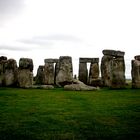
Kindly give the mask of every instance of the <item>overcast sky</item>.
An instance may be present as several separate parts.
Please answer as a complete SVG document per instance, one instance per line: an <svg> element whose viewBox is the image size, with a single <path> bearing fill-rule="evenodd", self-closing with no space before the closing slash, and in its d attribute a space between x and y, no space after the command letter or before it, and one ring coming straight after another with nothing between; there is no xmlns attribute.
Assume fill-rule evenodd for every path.
<svg viewBox="0 0 140 140"><path fill-rule="evenodd" d="M131 61L135 55L140 55L140 0L0 0L0 56L3 55L7 56L9 58L14 58L18 61L20 57L28 57L33 59L35 67L34 72L36 74L36 68L40 65L44 65L44 58L57 58L60 56L67 55L72 56L73 60L74 69L74 73L77 73L78 69L78 61L79 57L97 57L101 58L103 56L102 51L104 49L111 49L125 51L126 69L127 67L126 75L130 74L131 68L130 70Z"/></svg>

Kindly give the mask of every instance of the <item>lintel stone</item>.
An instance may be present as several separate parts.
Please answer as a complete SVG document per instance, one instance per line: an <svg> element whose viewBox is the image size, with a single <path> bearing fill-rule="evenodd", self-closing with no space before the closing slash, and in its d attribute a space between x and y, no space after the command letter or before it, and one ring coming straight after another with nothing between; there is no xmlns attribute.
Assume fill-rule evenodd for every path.
<svg viewBox="0 0 140 140"><path fill-rule="evenodd" d="M58 59L45 59L44 62L47 63L56 63L60 60Z"/></svg>
<svg viewBox="0 0 140 140"><path fill-rule="evenodd" d="M140 62L140 55L136 55L134 58L136 59L134 60L139 60Z"/></svg>
<svg viewBox="0 0 140 140"><path fill-rule="evenodd" d="M79 62L82 63L98 63L99 62L99 58L79 58Z"/></svg>
<svg viewBox="0 0 140 140"><path fill-rule="evenodd" d="M117 50L106 50L108 49L102 51L104 55L108 55L116 57L124 57L125 52L124 52Z"/></svg>

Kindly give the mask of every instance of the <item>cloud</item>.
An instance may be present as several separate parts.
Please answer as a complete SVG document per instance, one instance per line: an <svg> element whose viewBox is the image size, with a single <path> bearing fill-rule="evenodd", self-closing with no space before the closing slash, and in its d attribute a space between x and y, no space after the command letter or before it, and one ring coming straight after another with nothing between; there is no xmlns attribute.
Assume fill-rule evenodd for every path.
<svg viewBox="0 0 140 140"><path fill-rule="evenodd" d="M6 45L0 45L0 50L4 50L17 51L28 51L30 48L25 47L27 48L23 47L25 46L20 46Z"/></svg>
<svg viewBox="0 0 140 140"><path fill-rule="evenodd" d="M19 14L23 9L25 5L25 0L0 0L0 17L1 21L0 26L3 26L4 22L10 19L10 18L15 16Z"/></svg>
<svg viewBox="0 0 140 140"><path fill-rule="evenodd" d="M15 12L20 11L24 4L24 0L0 0L0 14L10 14L12 12L13 13L17 13Z"/></svg>
<svg viewBox="0 0 140 140"><path fill-rule="evenodd" d="M69 42L74 42L74 43L78 42L82 42L82 40L74 36L69 35L57 34L56 35L42 36L36 36L29 39L21 39L16 41L18 41L26 44L30 44L43 45L50 45L48 46L52 45L58 41Z"/></svg>

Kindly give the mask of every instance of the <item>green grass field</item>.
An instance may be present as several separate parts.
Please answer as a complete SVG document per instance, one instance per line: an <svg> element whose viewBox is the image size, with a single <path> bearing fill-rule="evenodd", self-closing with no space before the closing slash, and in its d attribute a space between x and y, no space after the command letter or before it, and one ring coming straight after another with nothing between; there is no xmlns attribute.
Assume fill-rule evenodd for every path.
<svg viewBox="0 0 140 140"><path fill-rule="evenodd" d="M47 90L39 89L28 89L6 88L0 88L0 140L95 140L105 140L136 140L140 139L140 89L131 89L117 90L101 89L97 91L65 91L62 89Z"/></svg>

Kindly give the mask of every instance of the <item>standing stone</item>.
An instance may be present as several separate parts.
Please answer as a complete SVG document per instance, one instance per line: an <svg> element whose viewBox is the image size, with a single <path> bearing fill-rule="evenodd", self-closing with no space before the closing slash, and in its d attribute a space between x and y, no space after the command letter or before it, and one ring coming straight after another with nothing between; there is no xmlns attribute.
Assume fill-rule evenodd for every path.
<svg viewBox="0 0 140 140"><path fill-rule="evenodd" d="M44 77L45 75L44 80L44 84L49 85L54 85L54 74L55 76L54 67L54 63L45 63L44 70Z"/></svg>
<svg viewBox="0 0 140 140"><path fill-rule="evenodd" d="M124 88L125 86L125 67L124 56L124 52L112 50L103 50L103 52L104 56L102 57L101 66L101 73L103 86L107 86L111 88Z"/></svg>
<svg viewBox="0 0 140 140"><path fill-rule="evenodd" d="M58 75L60 64L59 66L59 62L60 61L56 62L55 67L55 71L54 82L56 86L56 76Z"/></svg>
<svg viewBox="0 0 140 140"><path fill-rule="evenodd" d="M39 66L37 72L36 79L35 77L36 84L43 85L44 83L44 76L45 78L44 70L44 66Z"/></svg>
<svg viewBox="0 0 140 140"><path fill-rule="evenodd" d="M117 57L119 58L114 58L111 62L111 77L110 82L111 80L111 86L110 84L111 88L124 88L125 86L125 65L124 58L122 57Z"/></svg>
<svg viewBox="0 0 140 140"><path fill-rule="evenodd" d="M72 62L72 58L69 56L60 56L59 61L59 71L56 77L56 85L61 86L68 85L66 84L71 84L73 80L73 71Z"/></svg>
<svg viewBox="0 0 140 140"><path fill-rule="evenodd" d="M45 59L44 62L45 62L44 75L45 73L44 78L45 79L44 84L50 85L54 85L56 82L55 83L56 79L56 74L58 73L59 69L58 61L60 60L57 59ZM54 66L55 64L55 68Z"/></svg>
<svg viewBox="0 0 140 140"><path fill-rule="evenodd" d="M131 63L132 67L131 71L132 81L132 88L140 88L140 57L136 56L135 55L135 60L132 60Z"/></svg>
<svg viewBox="0 0 140 140"><path fill-rule="evenodd" d="M94 82L96 85L95 79L98 80L98 84L100 80L98 79L99 77L99 73L98 75L99 71L99 67L98 65L99 61L99 58L79 58L79 80L86 84L94 85ZM88 63L92 64L90 66L89 78L88 75L87 63ZM97 74L97 77L94 76Z"/></svg>
<svg viewBox="0 0 140 140"><path fill-rule="evenodd" d="M111 85L110 81L111 82L110 78L111 80L111 61L113 58L113 56L109 56L105 55L102 57L101 64L101 77L102 75L101 79L102 77L102 82L103 86L107 86L107 87Z"/></svg>
<svg viewBox="0 0 140 140"><path fill-rule="evenodd" d="M79 80L85 84L87 84L88 78L88 74L87 63L86 62L82 63L84 62L80 62L79 65Z"/></svg>
<svg viewBox="0 0 140 140"><path fill-rule="evenodd" d="M7 86L15 86L17 83L17 65L16 60L12 59L8 59L5 64L5 68L4 79L4 85Z"/></svg>
<svg viewBox="0 0 140 140"><path fill-rule="evenodd" d="M5 64L7 60L7 58L8 57L2 56L0 58L0 86L3 86L4 82L4 78L5 68Z"/></svg>
<svg viewBox="0 0 140 140"><path fill-rule="evenodd" d="M92 62L90 65L89 78L89 83L88 81L89 85L96 86L100 86L101 84L101 80L99 78L99 66L98 62Z"/></svg>
<svg viewBox="0 0 140 140"><path fill-rule="evenodd" d="M28 88L32 86L33 84L33 63L32 59L26 58L21 58L19 61L18 77L18 86L24 88Z"/></svg>
<svg viewBox="0 0 140 140"><path fill-rule="evenodd" d="M33 69L33 60L29 58L20 58L19 63L19 69L27 69L31 71L32 73Z"/></svg>

